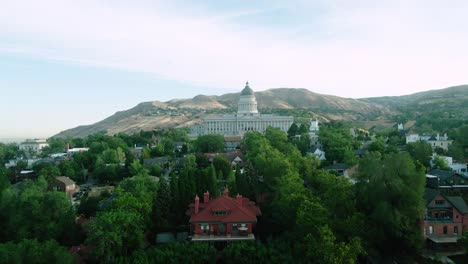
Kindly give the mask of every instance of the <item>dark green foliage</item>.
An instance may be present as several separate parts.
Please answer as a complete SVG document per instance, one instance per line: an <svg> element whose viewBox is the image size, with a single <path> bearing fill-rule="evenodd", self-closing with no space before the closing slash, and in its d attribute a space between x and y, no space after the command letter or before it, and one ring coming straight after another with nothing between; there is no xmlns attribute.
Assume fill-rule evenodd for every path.
<svg viewBox="0 0 468 264"><path fill-rule="evenodd" d="M203 135L198 137L193 143L196 151L198 152L205 153L215 153L224 152L224 138L222 135L214 134L211 134L207 135Z"/></svg>
<svg viewBox="0 0 468 264"><path fill-rule="evenodd" d="M4 190L0 202L0 221L2 224L0 231L0 237L1 241L19 241L23 239L37 239L42 241L54 239L64 244L69 245L74 241L76 233L76 227L74 222L75 216L70 201L64 193L47 191L47 183L42 177L37 181L28 181L21 183L15 188L11 187Z"/></svg>
<svg viewBox="0 0 468 264"><path fill-rule="evenodd" d="M406 148L409 154L411 155L413 159L418 161L422 164L427 168L430 166L430 162L432 154L432 148L429 143L421 141L407 144Z"/></svg>
<svg viewBox="0 0 468 264"><path fill-rule="evenodd" d="M423 197L425 182L424 171L418 171L410 156L406 154L390 154L382 157L377 153L372 153L361 159L359 170L359 181L356 185L357 191L357 204L360 211L366 215L366 236L367 246L370 254L380 256L384 258L392 256L403 256L409 254L413 254L419 250L422 245L422 237L418 226L418 222L424 208Z"/></svg>
<svg viewBox="0 0 468 264"><path fill-rule="evenodd" d="M213 161L213 165L216 171L217 172L221 172L224 177L220 177L222 178L227 177L232 169L231 170L231 165L230 163L225 156L223 156L219 155L219 156L214 157Z"/></svg>
<svg viewBox="0 0 468 264"><path fill-rule="evenodd" d="M348 164L349 165L354 165L356 162L354 155L353 148L353 140L349 132L349 128L338 125L338 127L322 127L320 131L320 139L323 145L328 161L332 162L334 161Z"/></svg>
<svg viewBox="0 0 468 264"><path fill-rule="evenodd" d="M154 205L156 226L161 227L167 227L169 218L169 214L171 209L171 195L169 187L166 181L165 177L160 177L158 189L156 195Z"/></svg>
<svg viewBox="0 0 468 264"><path fill-rule="evenodd" d="M208 244L204 243L191 243L180 242L176 243L171 243L163 247L159 248L152 248L148 249L146 253L151 262L158 263L194 263L215 263L215 258L216 250Z"/></svg>
<svg viewBox="0 0 468 264"><path fill-rule="evenodd" d="M255 241L249 242L239 242L233 243L223 250L223 260L228 264L235 264L266 263L297 263L299 259L294 258L291 246L286 243L278 241L272 241L268 243L262 243Z"/></svg>
<svg viewBox="0 0 468 264"><path fill-rule="evenodd" d="M39 241L35 239L28 240L26 239L17 243L11 242L4 244L0 244L0 259L2 263L27 263L36 264L61 263L65 264L69 263L71 264L75 263L74 257L68 252L67 248L59 245L55 240Z"/></svg>
<svg viewBox="0 0 468 264"><path fill-rule="evenodd" d="M97 212L99 207L99 203L103 200L103 197L91 197L87 196L89 197L84 197L80 199L80 204L77 210L78 214L82 214L86 217L88 217L95 216Z"/></svg>
<svg viewBox="0 0 468 264"><path fill-rule="evenodd" d="M124 256L130 256L135 251L143 248L144 244L144 230L143 219L137 212L131 211L126 211L119 209L99 213L95 219L88 224L89 235L86 241L87 244L92 245L91 256L94 259L99 262L109 263L114 261L117 257Z"/></svg>
<svg viewBox="0 0 468 264"><path fill-rule="evenodd" d="M288 128L287 134L289 138L293 137L298 134L298 129L299 129L296 123L293 123L289 129Z"/></svg>

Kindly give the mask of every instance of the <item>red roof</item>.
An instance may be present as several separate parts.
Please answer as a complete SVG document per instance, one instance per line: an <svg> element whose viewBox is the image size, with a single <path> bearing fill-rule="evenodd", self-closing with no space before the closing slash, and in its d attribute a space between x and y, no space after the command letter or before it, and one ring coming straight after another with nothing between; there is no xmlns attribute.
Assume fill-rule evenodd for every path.
<svg viewBox="0 0 468 264"><path fill-rule="evenodd" d="M251 201L247 198L240 196L239 199L242 199L242 205L238 202L237 198L232 198L227 195L223 195L215 199L208 201L208 203L202 203L200 200L199 213L194 215L194 204L190 205L189 213L192 215L189 222L191 223L198 222L219 222L223 223L230 222L257 222L257 216L262 215L259 207L255 206L255 203ZM221 211L227 213L223 215L217 215L213 212L219 212Z"/></svg>

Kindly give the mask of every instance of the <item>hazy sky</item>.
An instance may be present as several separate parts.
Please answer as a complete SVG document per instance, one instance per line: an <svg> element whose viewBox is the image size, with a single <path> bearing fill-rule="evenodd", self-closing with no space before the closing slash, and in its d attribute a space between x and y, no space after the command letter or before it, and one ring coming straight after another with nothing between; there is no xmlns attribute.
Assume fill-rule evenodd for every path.
<svg viewBox="0 0 468 264"><path fill-rule="evenodd" d="M139 102L157 100L164 101L174 98L187 98L199 94L220 94L240 91L247 79L255 91L281 87L307 88L314 92L355 98L388 95L398 95L468 83L468 1L412 0L377 1L373 0L319 0L289 1L260 0L212 1L100 0L2 0L0 6L0 137L46 137L75 126L94 123L120 110L131 108Z"/></svg>

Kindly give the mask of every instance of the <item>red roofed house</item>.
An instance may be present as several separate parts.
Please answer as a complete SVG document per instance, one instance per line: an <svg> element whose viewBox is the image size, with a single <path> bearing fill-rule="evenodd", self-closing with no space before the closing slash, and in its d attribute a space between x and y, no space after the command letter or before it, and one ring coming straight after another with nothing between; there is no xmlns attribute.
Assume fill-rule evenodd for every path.
<svg viewBox="0 0 468 264"><path fill-rule="evenodd" d="M258 206L247 198L243 197L239 194L234 198L228 196L228 190L226 189L223 195L214 199L210 200L208 192L204 193L204 199L201 204L197 195L195 198L195 202L189 205L188 214L192 216L189 221L193 232L192 241L216 241L249 240L254 240L255 238L252 231L257 221L257 216L261 216L261 212Z"/></svg>

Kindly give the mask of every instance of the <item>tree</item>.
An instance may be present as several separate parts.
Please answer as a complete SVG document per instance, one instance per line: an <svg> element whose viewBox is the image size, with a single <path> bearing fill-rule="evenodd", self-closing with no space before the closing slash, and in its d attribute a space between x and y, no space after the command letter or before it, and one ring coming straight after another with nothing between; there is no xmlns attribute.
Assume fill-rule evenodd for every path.
<svg viewBox="0 0 468 264"><path fill-rule="evenodd" d="M171 196L169 187L164 177L160 177L158 190L157 191L154 204L154 207L156 219L156 223L158 227L167 227L169 222L169 214L171 210L170 204L171 198Z"/></svg>
<svg viewBox="0 0 468 264"><path fill-rule="evenodd" d="M47 182L41 176L38 181L26 181L19 184L13 190L13 187L8 188L3 191L0 203L0 220L2 223L2 229L0 229L0 241L8 241L12 240L19 241L23 239L36 239L43 241L53 239L67 245L73 243L76 234L75 215L70 201L64 193L54 191L52 192L47 191Z"/></svg>
<svg viewBox="0 0 468 264"><path fill-rule="evenodd" d="M234 173L234 171L231 171L229 175L229 186L230 192L232 196L236 195L238 193L237 186L236 177Z"/></svg>
<svg viewBox="0 0 468 264"><path fill-rule="evenodd" d="M223 175L227 177L232 169L231 170L231 165L230 163L225 156L217 155L219 156L214 157L213 161L213 165L216 171L217 172L221 172L222 174ZM224 180L223 177L220 177L220 178Z"/></svg>
<svg viewBox="0 0 468 264"><path fill-rule="evenodd" d="M366 238L369 253L374 256L382 256L383 258L408 254L412 254L420 249L422 242L418 222L424 210L424 203L422 199L424 191L425 181L424 171L419 170L408 154L390 154L382 156L378 153L370 153L360 161L356 187L357 195L357 207L363 214L367 215L366 224L367 229Z"/></svg>
<svg viewBox="0 0 468 264"><path fill-rule="evenodd" d="M143 248L144 244L143 218L133 211L117 210L119 209L99 213L95 219L88 224L89 234L85 244L92 245L91 257L100 262L111 263L118 257L123 256L130 256L132 252Z"/></svg>
<svg viewBox="0 0 468 264"><path fill-rule="evenodd" d="M30 263L34 264L45 263L68 263L72 264L76 262L73 257L65 247L59 245L55 240L39 241L35 239L30 240L26 239L17 243L11 242L4 244L0 244L0 259L5 263Z"/></svg>
<svg viewBox="0 0 468 264"><path fill-rule="evenodd" d="M416 160L423 164L426 168L430 167L430 162L432 154L432 147L426 142L418 141L420 142L416 142L407 144L407 148L406 146L408 152L414 160Z"/></svg>
<svg viewBox="0 0 468 264"><path fill-rule="evenodd" d="M385 142L384 138L380 137L377 137L369 146L368 152L379 152L382 154L384 154L385 148Z"/></svg>
<svg viewBox="0 0 468 264"><path fill-rule="evenodd" d="M39 177L43 177L49 182L53 181L55 178L60 176L61 174L60 169L53 165L50 165L43 168L39 171Z"/></svg>
<svg viewBox="0 0 468 264"><path fill-rule="evenodd" d="M296 123L293 123L289 129L288 128L287 134L289 138L294 137L296 134L297 136L298 127Z"/></svg>
<svg viewBox="0 0 468 264"><path fill-rule="evenodd" d="M434 159L434 168L437 169L449 171L453 170L449 167L449 166L446 159L443 158L439 156L436 156Z"/></svg>
<svg viewBox="0 0 468 264"><path fill-rule="evenodd" d="M148 172L138 160L135 160L130 164L129 168L129 172L131 176L139 175L142 176L147 176L148 174Z"/></svg>
<svg viewBox="0 0 468 264"><path fill-rule="evenodd" d="M224 138L222 135L214 134L210 134L208 135L204 135L200 136L194 141L194 145L195 149L197 152L206 153L210 153L214 152L215 153L224 152Z"/></svg>

